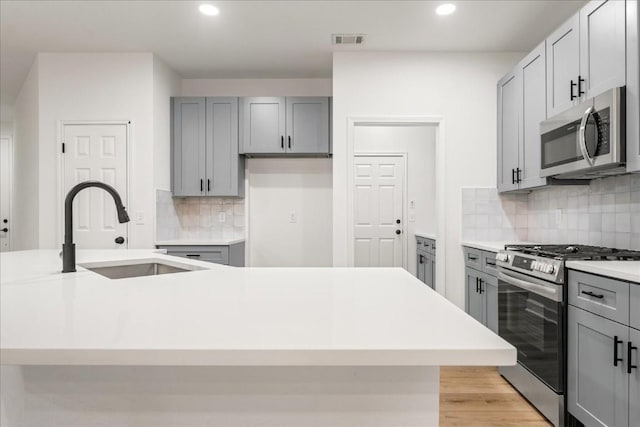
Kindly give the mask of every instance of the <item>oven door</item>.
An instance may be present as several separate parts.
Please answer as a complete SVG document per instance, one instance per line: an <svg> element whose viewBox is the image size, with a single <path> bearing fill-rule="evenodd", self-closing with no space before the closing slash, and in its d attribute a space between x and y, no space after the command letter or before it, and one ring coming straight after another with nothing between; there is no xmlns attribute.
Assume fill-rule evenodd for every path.
<svg viewBox="0 0 640 427"><path fill-rule="evenodd" d="M557 393L564 393L564 319L563 286L559 285L506 269L500 268L498 275L499 321L499 335L515 347L518 355L518 363L524 367Z"/></svg>

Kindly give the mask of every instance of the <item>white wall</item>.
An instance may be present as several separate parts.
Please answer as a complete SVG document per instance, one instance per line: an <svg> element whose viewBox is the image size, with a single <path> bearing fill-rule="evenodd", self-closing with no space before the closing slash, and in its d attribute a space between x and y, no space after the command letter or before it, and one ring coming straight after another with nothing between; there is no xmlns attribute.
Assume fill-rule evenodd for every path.
<svg viewBox="0 0 640 427"><path fill-rule="evenodd" d="M154 152L154 182L155 188L165 190L170 190L171 181L170 176L171 175L165 171L170 170L171 152L171 137L170 133L171 125L171 118L170 97L180 95L181 78L161 60L154 55L153 60L153 116L154 126L153 130Z"/></svg>
<svg viewBox="0 0 640 427"><path fill-rule="evenodd" d="M332 168L330 159L250 159L248 163L249 181L248 201L249 241L249 265L256 267L269 267L273 266L294 267L332 266ZM290 214L295 212L296 220L295 224L290 222Z"/></svg>
<svg viewBox="0 0 640 427"><path fill-rule="evenodd" d="M39 247L39 194L38 190L39 180L39 170L37 166L39 158L39 111L38 107L39 89L39 62L36 58L17 97L15 109L15 135L13 148L14 160L14 183L13 250L33 249Z"/></svg>
<svg viewBox="0 0 640 427"><path fill-rule="evenodd" d="M139 225L132 221L129 228L129 248L147 248L153 245L153 222L150 217L155 212L153 163L154 137L153 117L154 113L153 96L153 56L149 53L39 53L38 57L39 65L40 104L39 129L40 133L39 184L40 195L39 248L56 248L62 240L61 232L62 216L56 207L60 201L58 167L57 161L60 145L58 121L119 120L130 120L131 183L127 208L133 218L136 211L142 211L146 219L145 224Z"/></svg>
<svg viewBox="0 0 640 427"><path fill-rule="evenodd" d="M435 201L435 160L436 126L356 126L354 138L354 152L359 153L406 153L407 161L406 179L407 183L407 198L404 202L404 212L413 212L416 221L410 221L405 224L405 237L408 249L407 254L408 259L407 268L412 274L416 274L416 241L414 237L416 232L421 232L435 235L437 230ZM415 201L415 209L409 209L409 201Z"/></svg>
<svg viewBox="0 0 640 427"><path fill-rule="evenodd" d="M444 145L446 159L445 176L435 178L444 180L445 190L446 236L439 236L439 245L445 244L446 264L446 296L460 307L464 306L464 265L460 246L461 224L461 186L495 186L496 177L496 82L524 55L517 53L444 53L336 52L333 63L333 140L334 146L333 169L333 265L342 266L347 264L347 231L348 227L346 210L347 142L347 118L351 116L443 116L445 131Z"/></svg>
<svg viewBox="0 0 640 427"><path fill-rule="evenodd" d="M246 165L246 185L248 233L247 238L248 266L330 266L332 262L332 172L331 159L281 159L249 159ZM183 79L181 96L331 96L332 84L330 79ZM292 210L296 211L299 220L294 224L289 223L289 215Z"/></svg>

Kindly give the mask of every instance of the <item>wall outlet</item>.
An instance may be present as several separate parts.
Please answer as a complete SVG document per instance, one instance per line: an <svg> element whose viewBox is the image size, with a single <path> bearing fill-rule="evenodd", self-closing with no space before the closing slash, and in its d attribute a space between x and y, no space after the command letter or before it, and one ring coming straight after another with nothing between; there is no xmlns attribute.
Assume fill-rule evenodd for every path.
<svg viewBox="0 0 640 427"><path fill-rule="evenodd" d="M218 221L221 222L226 222L226 213L224 212L220 212L218 215Z"/></svg>
<svg viewBox="0 0 640 427"><path fill-rule="evenodd" d="M135 214L135 223L138 225L143 225L144 223L144 212L140 211L136 211Z"/></svg>
<svg viewBox="0 0 640 427"><path fill-rule="evenodd" d="M295 211L291 211L289 215L289 222L292 223L296 223L297 221L297 215Z"/></svg>
<svg viewBox="0 0 640 427"><path fill-rule="evenodd" d="M561 228L562 224L562 209L556 209L555 212L555 227L557 228Z"/></svg>

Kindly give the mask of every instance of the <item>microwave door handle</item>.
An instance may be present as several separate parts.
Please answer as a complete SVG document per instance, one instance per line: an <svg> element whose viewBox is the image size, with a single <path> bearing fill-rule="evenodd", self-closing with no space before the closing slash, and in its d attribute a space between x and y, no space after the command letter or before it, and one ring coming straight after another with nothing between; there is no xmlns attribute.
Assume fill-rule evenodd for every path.
<svg viewBox="0 0 640 427"><path fill-rule="evenodd" d="M582 118L578 134L578 141L581 152L584 158L590 166L594 165L595 160L589 155L586 144L586 127L588 118L592 114L593 110L593 106L590 106L585 112Z"/></svg>

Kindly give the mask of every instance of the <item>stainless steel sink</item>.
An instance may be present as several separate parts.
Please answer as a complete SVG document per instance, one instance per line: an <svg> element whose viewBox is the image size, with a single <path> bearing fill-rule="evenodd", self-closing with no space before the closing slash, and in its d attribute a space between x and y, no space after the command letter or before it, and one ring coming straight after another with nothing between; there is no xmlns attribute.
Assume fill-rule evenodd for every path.
<svg viewBox="0 0 640 427"><path fill-rule="evenodd" d="M137 277L168 274L187 272L201 269L199 267L182 265L181 267L160 262L147 262L145 263L131 264L125 265L89 266L85 266L86 269L111 279L119 279Z"/></svg>

